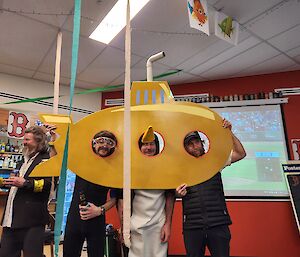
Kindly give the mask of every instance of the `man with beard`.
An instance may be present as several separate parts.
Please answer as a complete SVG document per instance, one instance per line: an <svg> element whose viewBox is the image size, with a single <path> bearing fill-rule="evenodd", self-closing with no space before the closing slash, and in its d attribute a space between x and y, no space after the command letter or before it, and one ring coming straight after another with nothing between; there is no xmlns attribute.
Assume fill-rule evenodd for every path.
<svg viewBox="0 0 300 257"><path fill-rule="evenodd" d="M132 210L130 232L130 238L131 244L129 250L129 257L167 257L168 242L171 234L171 225L175 194L174 190L146 189L134 189L132 192ZM139 146L141 153L153 159L159 152L159 141L157 135L153 133L152 128L147 130L139 140ZM122 213L123 203L121 199L118 204L121 209L119 212L121 222L122 220ZM153 134L150 137L149 134Z"/></svg>
<svg viewBox="0 0 300 257"><path fill-rule="evenodd" d="M116 144L117 144L117 140L115 136L111 133L108 131L101 131L94 136L92 143L92 148L94 152L95 153L101 157L106 157L111 155L115 150Z"/></svg>
<svg viewBox="0 0 300 257"><path fill-rule="evenodd" d="M43 253L43 246L45 226L48 222L49 215L47 207L52 181L51 177L37 177L31 178L29 176L33 169L42 161L49 158L47 139L45 129L38 126L33 126L25 130L24 141L23 161L18 165L19 171L19 176L14 176L4 180L2 183L10 188L2 221L3 230L1 242L0 257L20 256L23 249L23 257L41 257ZM50 126L50 134L55 134L52 130L56 128Z"/></svg>
<svg viewBox="0 0 300 257"><path fill-rule="evenodd" d="M204 141L200 138L198 131L194 131L190 133L185 137L184 144L185 149L188 153L197 158L205 154L204 145L203 146Z"/></svg>
<svg viewBox="0 0 300 257"><path fill-rule="evenodd" d="M89 182L78 176L77 175L72 200L67 219L63 248L63 257L77 257L81 256L82 247L85 240L87 241L87 251L89 257L104 257L105 228L105 212L114 206L116 202L116 196L119 191L112 189L110 191L110 200L107 202L107 195L109 188ZM92 149L100 158L107 158L114 152L117 145L117 139L110 131L101 131L95 135L92 141Z"/></svg>
<svg viewBox="0 0 300 257"><path fill-rule="evenodd" d="M228 226L231 222L226 205L221 176L222 169L217 174L210 179L202 183L189 187L185 184L180 185L176 190L178 196L182 197L183 211L183 231L185 247L187 252L187 257L204 257L206 245L210 252L211 256L218 257L229 257L229 245L231 237L230 231ZM205 153L203 142L197 130L188 134L184 140L184 146L187 152L196 158L201 158ZM237 137L231 131L233 143L233 149L229 159L225 166L229 165L244 158L246 154L243 146ZM222 124L223 128L231 130L232 126L230 122L224 119Z"/></svg>

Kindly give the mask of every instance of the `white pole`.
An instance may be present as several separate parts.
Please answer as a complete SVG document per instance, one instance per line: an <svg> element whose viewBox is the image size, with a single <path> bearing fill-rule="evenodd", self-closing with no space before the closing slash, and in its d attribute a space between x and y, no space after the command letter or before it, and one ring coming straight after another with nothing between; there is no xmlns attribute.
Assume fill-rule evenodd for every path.
<svg viewBox="0 0 300 257"><path fill-rule="evenodd" d="M130 102L130 88L131 84L130 82L131 50L131 42L130 19L130 0L128 0L127 3L126 24L125 45L125 72L124 95L124 149L123 184L123 234L124 242L127 247L130 247L130 227L131 205L131 131Z"/></svg>
<svg viewBox="0 0 300 257"><path fill-rule="evenodd" d="M60 71L61 56L62 40L62 32L59 32L57 36L57 41L56 56L55 71L54 86L54 90L53 109L53 114L58 114L58 110L59 94L59 89Z"/></svg>
<svg viewBox="0 0 300 257"><path fill-rule="evenodd" d="M147 73L147 81L153 81L153 76L152 63L164 57L165 57L165 53L163 51L161 52L160 52L151 56L147 61L146 65Z"/></svg>

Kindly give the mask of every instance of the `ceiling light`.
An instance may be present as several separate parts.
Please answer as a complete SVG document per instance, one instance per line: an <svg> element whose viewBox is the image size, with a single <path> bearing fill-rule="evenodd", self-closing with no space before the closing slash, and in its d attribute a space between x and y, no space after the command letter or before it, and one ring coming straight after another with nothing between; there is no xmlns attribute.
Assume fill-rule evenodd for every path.
<svg viewBox="0 0 300 257"><path fill-rule="evenodd" d="M103 43L107 44L125 27L126 23L126 12L127 0L119 0L113 7L110 11L89 37L90 38ZM130 20L134 18L137 13L151 0L130 0Z"/></svg>

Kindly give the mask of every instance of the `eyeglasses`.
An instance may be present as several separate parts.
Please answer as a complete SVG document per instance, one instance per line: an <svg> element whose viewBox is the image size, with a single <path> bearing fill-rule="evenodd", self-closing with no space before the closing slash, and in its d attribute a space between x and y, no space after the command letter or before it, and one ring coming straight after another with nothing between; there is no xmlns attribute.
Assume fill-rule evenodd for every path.
<svg viewBox="0 0 300 257"><path fill-rule="evenodd" d="M116 146L116 142L112 139L107 137L100 137L93 139L93 145L97 144L102 145L106 144L108 146L106 147L113 148Z"/></svg>

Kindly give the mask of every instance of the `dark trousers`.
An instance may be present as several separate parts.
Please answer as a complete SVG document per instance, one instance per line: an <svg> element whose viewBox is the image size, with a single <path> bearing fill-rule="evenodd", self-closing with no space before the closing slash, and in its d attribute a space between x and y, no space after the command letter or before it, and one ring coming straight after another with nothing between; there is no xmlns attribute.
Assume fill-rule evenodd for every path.
<svg viewBox="0 0 300 257"><path fill-rule="evenodd" d="M74 228L75 229L70 229L67 225L65 233L63 248L63 257L80 257L81 255L82 247L85 239L87 239L87 247L88 257L103 257L104 255L105 229L97 226L92 229L87 229L84 233L82 230Z"/></svg>
<svg viewBox="0 0 300 257"><path fill-rule="evenodd" d="M201 257L205 256L205 247L207 246L209 250L212 257L229 257L230 243L231 236L230 231L227 225L221 225L223 226L218 226L210 228L204 229L196 229L184 230L183 234L184 238L185 247L187 252L187 257Z"/></svg>
<svg viewBox="0 0 300 257"><path fill-rule="evenodd" d="M15 229L4 227L2 235L0 253L0 257L21 257L21 252L23 249L23 257L43 257L43 249L45 226L36 226L38 227Z"/></svg>

